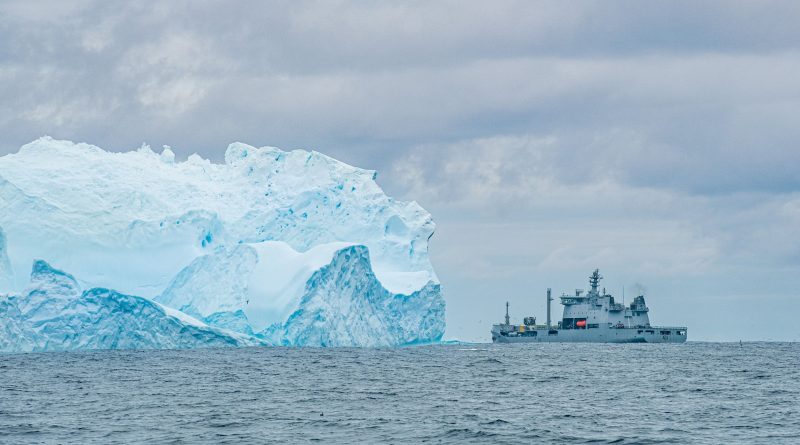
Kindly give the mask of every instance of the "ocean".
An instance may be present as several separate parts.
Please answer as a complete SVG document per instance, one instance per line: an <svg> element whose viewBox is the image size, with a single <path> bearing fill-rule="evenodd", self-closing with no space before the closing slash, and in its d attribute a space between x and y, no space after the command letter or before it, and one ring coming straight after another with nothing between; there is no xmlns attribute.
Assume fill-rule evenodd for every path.
<svg viewBox="0 0 800 445"><path fill-rule="evenodd" d="M626 345L584 344L446 345L377 349L254 348L147 351L107 351L0 355L0 444L96 443L101 444L151 443L178 444L263 443L448 443L743 444L800 444L800 343L709 343L691 342L671 345L630 344Z"/></svg>

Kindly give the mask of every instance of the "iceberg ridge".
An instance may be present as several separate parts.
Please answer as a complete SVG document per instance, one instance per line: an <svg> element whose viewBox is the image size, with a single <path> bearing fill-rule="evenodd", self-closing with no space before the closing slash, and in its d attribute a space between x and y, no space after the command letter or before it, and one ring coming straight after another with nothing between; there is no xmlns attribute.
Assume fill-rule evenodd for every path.
<svg viewBox="0 0 800 445"><path fill-rule="evenodd" d="M267 343L254 338L210 327L179 312L165 307L144 298L121 294L110 289L96 288L82 291L76 279L69 274L53 268L44 261L35 261L31 275L30 286L24 294L0 297L0 320L4 321L0 334L0 352L23 352L98 349L152 349L266 345Z"/></svg>

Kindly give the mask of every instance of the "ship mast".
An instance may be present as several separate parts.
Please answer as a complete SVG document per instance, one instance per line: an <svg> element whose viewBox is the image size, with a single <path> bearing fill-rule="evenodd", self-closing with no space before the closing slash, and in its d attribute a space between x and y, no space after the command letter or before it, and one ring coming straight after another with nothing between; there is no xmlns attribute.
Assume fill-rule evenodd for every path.
<svg viewBox="0 0 800 445"><path fill-rule="evenodd" d="M596 294L598 289L599 281L603 278L599 273L599 269L596 269L590 277L590 279L591 291Z"/></svg>
<svg viewBox="0 0 800 445"><path fill-rule="evenodd" d="M509 306L509 303L507 300L506 305L505 324L510 326Z"/></svg>

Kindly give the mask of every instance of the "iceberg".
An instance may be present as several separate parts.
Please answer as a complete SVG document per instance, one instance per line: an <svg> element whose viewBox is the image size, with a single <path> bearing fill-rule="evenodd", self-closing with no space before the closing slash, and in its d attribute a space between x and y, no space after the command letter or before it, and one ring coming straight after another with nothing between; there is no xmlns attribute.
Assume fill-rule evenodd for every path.
<svg viewBox="0 0 800 445"><path fill-rule="evenodd" d="M375 181L376 172L356 168L314 151L291 151L233 143L225 150L225 163L215 163L194 154L181 163L167 146L160 154L145 146L132 152L112 153L95 146L43 137L0 159L0 320L5 336L0 350L23 350L140 347L193 347L200 344L322 346L392 346L440 341L443 333L445 305L439 282L428 257L428 242L435 229L431 216L415 202L399 202L385 195ZM101 331L89 328L79 335L68 328L78 315L91 318L92 324L114 326L140 334L103 341ZM48 302L50 338L32 327L28 300L41 294ZM118 320L119 312L105 310L112 304L154 317L181 321L183 328L163 330L138 318ZM48 263L70 272L74 285L68 299L62 288L41 287L39 278L26 276L32 263L35 277L59 275ZM212 341L183 341L179 332L188 326L214 333ZM81 340L55 341L59 328ZM15 329L23 340L9 341Z"/></svg>

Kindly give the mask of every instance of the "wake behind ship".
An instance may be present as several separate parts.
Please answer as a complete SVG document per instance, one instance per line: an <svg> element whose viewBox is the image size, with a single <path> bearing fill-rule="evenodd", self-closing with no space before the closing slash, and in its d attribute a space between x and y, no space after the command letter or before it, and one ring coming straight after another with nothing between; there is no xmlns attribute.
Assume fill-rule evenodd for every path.
<svg viewBox="0 0 800 445"><path fill-rule="evenodd" d="M583 290L576 290L575 295L563 295L559 298L564 306L562 320L552 327L550 317L551 289L547 289L547 324L537 326L535 317L525 317L521 325L511 325L507 302L506 307L505 323L492 325L492 342L501 343L532 342L579 342L602 343L684 343L687 339L687 327L651 326L648 314L649 310L642 295L637 296L628 307L615 301L612 295L598 292L598 285L602 277L596 269L590 277L591 290L583 296Z"/></svg>

